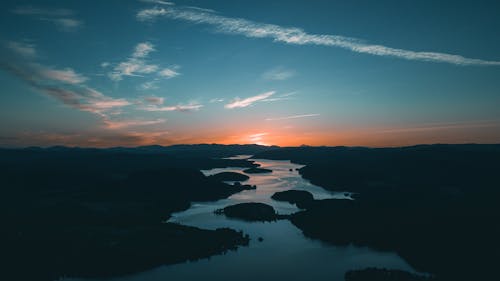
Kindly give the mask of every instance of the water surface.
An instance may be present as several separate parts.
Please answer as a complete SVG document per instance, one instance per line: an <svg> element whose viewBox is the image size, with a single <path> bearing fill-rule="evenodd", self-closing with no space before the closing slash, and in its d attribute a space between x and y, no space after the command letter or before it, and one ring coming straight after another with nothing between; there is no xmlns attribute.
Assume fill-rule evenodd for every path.
<svg viewBox="0 0 500 281"><path fill-rule="evenodd" d="M337 247L306 238L296 227L287 220L281 220L274 222L246 222L214 214L214 210L242 202L261 202L273 206L279 214L289 214L299 210L295 205L275 201L270 198L275 192L293 189L306 190L312 193L315 199L335 198L342 200L351 200L349 193L328 191L312 184L302 178L296 169L302 167L289 161L263 160L255 159L256 163L260 164L262 168L271 169L273 173L259 174L249 174L250 179L242 184L257 185L257 189L243 191L225 199L213 202L194 202L189 209L172 215L171 222L208 229L227 227L243 231L252 237L249 247L241 247L236 251L202 260L173 265L162 266L152 270L124 277L109 279L123 281L165 281L180 280L184 281L199 280L228 280L235 279L239 281L272 280L343 280L344 273L349 270L370 267L381 267L415 272L404 260L394 253L376 251L365 247L347 246ZM225 171L242 172L243 168L219 168L202 171L206 176ZM262 242L257 241L259 237L263 238Z"/></svg>

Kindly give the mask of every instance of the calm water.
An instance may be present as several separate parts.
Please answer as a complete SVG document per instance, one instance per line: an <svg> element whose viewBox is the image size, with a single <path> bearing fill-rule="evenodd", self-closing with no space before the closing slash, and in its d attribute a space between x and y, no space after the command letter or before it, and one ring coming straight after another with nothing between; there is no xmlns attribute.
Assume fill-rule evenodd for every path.
<svg viewBox="0 0 500 281"><path fill-rule="evenodd" d="M170 221L192 226L209 229L225 227L241 230L250 235L252 239L249 246L240 248L236 251L202 260L174 265L162 266L152 270L133 275L108 280L132 281L146 280L165 281L180 280L184 281L195 280L229 280L234 278L239 281L272 280L343 280L344 273L348 270L369 267L381 267L414 271L410 266L395 253L375 251L365 247L346 246L340 247L332 246L304 237L301 232L286 219L275 222L245 222L213 214L214 210L230 205L243 202L260 202L272 205L280 214L288 214L299 210L293 205L269 199L275 192L293 189L306 190L312 193L315 199L333 198L350 201L350 195L345 193L329 192L304 180L295 169L302 167L287 161L263 160L257 159L256 161L261 167L273 170L270 174L252 174L246 184L257 185L257 189L240 192L226 199L213 202L193 203L189 210L173 214ZM202 171L206 176L224 171L242 172L243 168L222 168ZM257 241L258 236L264 238L262 242Z"/></svg>

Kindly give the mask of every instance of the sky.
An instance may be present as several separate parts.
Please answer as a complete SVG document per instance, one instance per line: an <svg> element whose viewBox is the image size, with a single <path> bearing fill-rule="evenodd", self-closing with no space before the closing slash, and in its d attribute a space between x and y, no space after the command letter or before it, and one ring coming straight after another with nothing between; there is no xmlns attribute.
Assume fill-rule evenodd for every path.
<svg viewBox="0 0 500 281"><path fill-rule="evenodd" d="M500 1L360 1L240 1L203 0L169 1L156 0L104 1L33 1L1 1L0 17L0 147L48 146L57 145L99 147L209 143L251 143L286 146L308 145L399 146L428 143L500 143Z"/></svg>

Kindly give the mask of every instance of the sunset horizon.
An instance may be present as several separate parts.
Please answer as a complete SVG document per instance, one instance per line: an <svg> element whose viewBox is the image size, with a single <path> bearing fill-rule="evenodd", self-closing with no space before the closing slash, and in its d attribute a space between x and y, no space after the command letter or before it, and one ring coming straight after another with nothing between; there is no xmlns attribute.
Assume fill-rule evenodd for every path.
<svg viewBox="0 0 500 281"><path fill-rule="evenodd" d="M92 10L82 2L5 2L3 11L0 44L0 77L3 91L0 97L0 147L46 146L55 145L98 147L211 143L250 143L285 146L403 146L430 143L500 143L499 90L500 60L496 33L489 26L499 21L483 19L493 10L483 6L471 10L471 18L465 25L460 16L468 11L466 4L458 4L448 9L442 5L427 10L427 4L389 3L412 20L398 25L399 17L387 10L367 3L370 9L358 9L355 5L320 1L304 11L300 2L255 2L251 10L238 3L142 0L121 2L118 6L111 1L100 3ZM448 15L448 23L438 22L443 13ZM360 20L351 22L348 13Z"/></svg>

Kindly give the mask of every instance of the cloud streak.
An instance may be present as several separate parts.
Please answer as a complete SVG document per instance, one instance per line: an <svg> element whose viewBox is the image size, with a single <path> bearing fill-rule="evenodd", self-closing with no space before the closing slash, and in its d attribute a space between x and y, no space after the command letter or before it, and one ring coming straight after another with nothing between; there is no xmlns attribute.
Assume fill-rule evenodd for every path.
<svg viewBox="0 0 500 281"><path fill-rule="evenodd" d="M6 46L17 54L24 57L29 58L33 58L37 56L35 46L36 45L23 42L21 42L9 41Z"/></svg>
<svg viewBox="0 0 500 281"><path fill-rule="evenodd" d="M319 114L305 114L301 115L295 115L282 117L272 118L267 118L264 120L269 121L273 121L284 120L295 119L311 117L315 117L321 115Z"/></svg>
<svg viewBox="0 0 500 281"><path fill-rule="evenodd" d="M145 111L154 112L162 112L177 111L184 112L197 111L201 109L203 105L198 103L192 102L188 104L179 104L170 106L164 105L165 99L166 98L154 96L148 96L137 102L143 106L138 108Z"/></svg>
<svg viewBox="0 0 500 281"><path fill-rule="evenodd" d="M64 104L69 107L83 111L90 112L97 115L105 124L108 119L108 112L122 108L132 104L125 99L109 97L94 89L83 84L87 79L86 77L69 68L63 69L58 69L42 65L31 60L9 47L9 43L6 47L14 53L3 53L0 57L0 67L24 81L35 90Z"/></svg>
<svg viewBox="0 0 500 281"><path fill-rule="evenodd" d="M238 108L242 108L250 106L256 102L262 101L268 98L274 94L275 94L275 91L270 91L255 96L249 97L244 99L236 98L231 102L225 105L225 108L230 109Z"/></svg>
<svg viewBox="0 0 500 281"><path fill-rule="evenodd" d="M194 104L188 104L186 105L180 104L172 106L152 106L152 105L141 108L146 111L155 112L165 112L176 111L185 112L196 111L200 110L203 106L204 105L192 103Z"/></svg>
<svg viewBox="0 0 500 281"><path fill-rule="evenodd" d="M115 121L107 119L103 121L105 125L106 125L108 129L120 129L124 128L142 126L160 124L166 122L166 120L164 119L148 120L127 120Z"/></svg>
<svg viewBox="0 0 500 281"><path fill-rule="evenodd" d="M269 70L264 73L263 73L262 77L267 80L274 80L281 81L286 80L295 76L295 71L281 68L277 68Z"/></svg>
<svg viewBox="0 0 500 281"><path fill-rule="evenodd" d="M35 17L39 20L48 21L54 23L60 30L69 32L74 31L83 25L83 22L74 18L73 19L74 11L67 9L63 9L43 8L31 6L25 6L19 7L11 11L15 14Z"/></svg>
<svg viewBox="0 0 500 281"><path fill-rule="evenodd" d="M367 43L359 39L337 35L321 34L316 34L308 33L302 29L293 27L283 27L278 25L261 23L239 18L226 17L207 11L185 7L153 7L139 11L136 16L139 21L152 21L159 17L163 17L175 20L182 20L197 24L204 24L214 26L216 31L229 34L240 35L251 38L268 38L278 42L297 45L314 45L343 48L358 53L368 54L378 56L392 57L409 60L445 63L457 65L471 65L494 66L500 65L500 61L478 59L465 57L458 55L438 52L416 51L401 49L375 44Z"/></svg>

